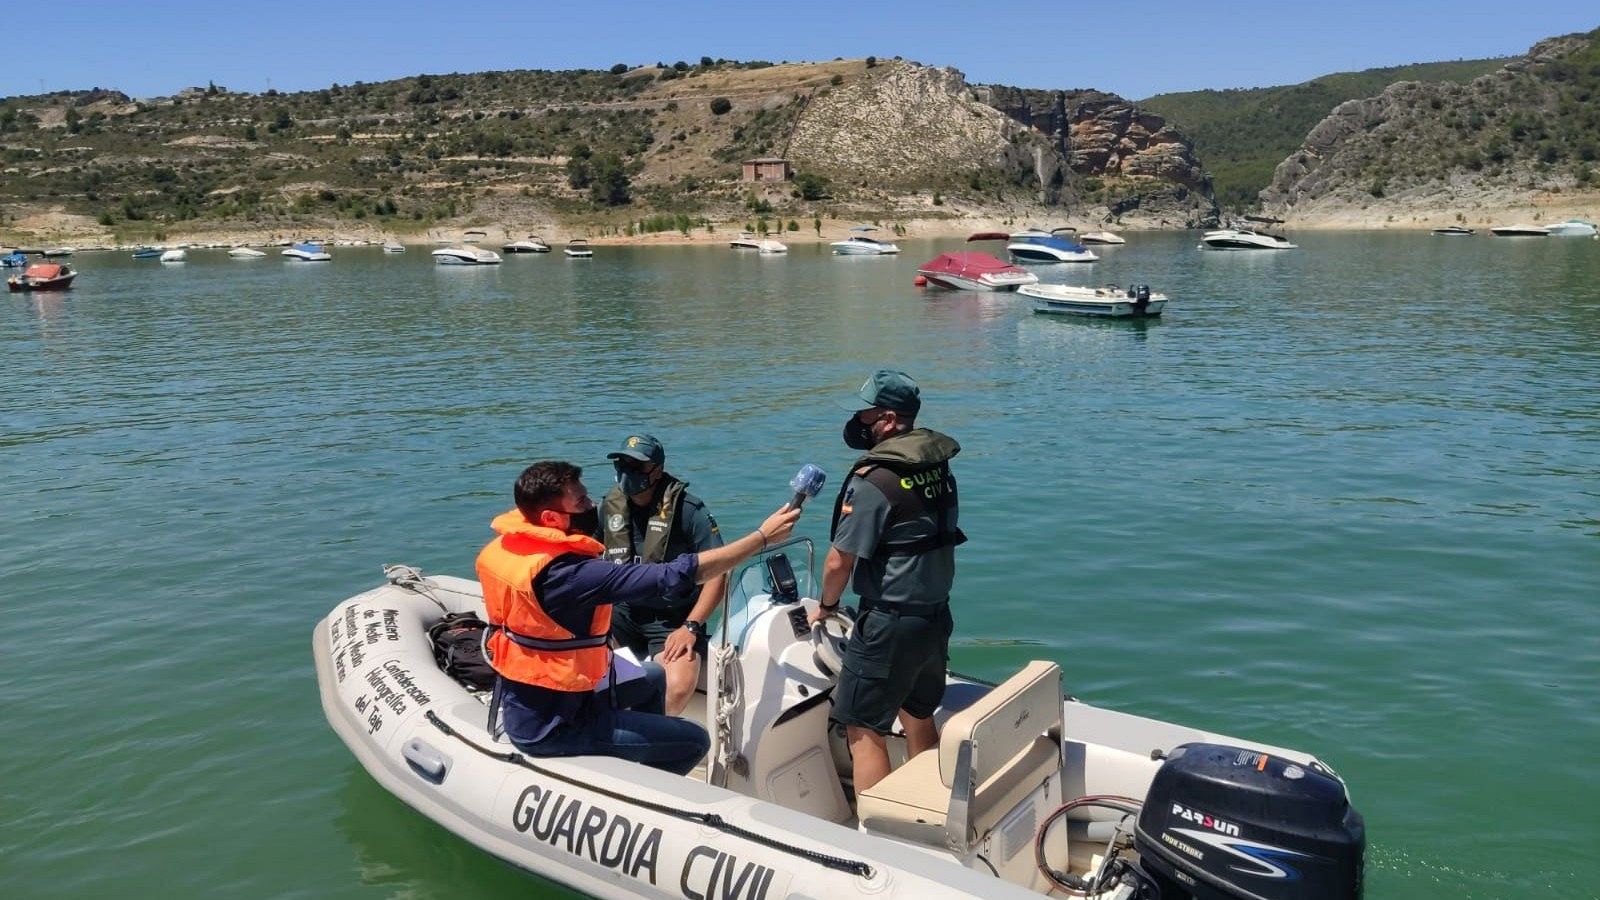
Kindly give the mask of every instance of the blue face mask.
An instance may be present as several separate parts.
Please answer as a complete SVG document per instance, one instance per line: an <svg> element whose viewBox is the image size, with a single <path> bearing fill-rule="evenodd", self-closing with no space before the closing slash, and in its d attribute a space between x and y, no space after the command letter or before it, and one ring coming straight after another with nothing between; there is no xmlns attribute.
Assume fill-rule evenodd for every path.
<svg viewBox="0 0 1600 900"><path fill-rule="evenodd" d="M626 467L617 463L616 468L616 479L623 493L629 497L643 492L650 487L650 476L640 468L634 467Z"/></svg>

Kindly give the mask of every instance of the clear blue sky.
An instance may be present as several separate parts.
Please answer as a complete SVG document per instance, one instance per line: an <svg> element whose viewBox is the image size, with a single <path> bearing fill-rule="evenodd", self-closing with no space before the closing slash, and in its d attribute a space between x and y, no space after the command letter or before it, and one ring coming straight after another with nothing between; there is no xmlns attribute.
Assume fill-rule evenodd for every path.
<svg viewBox="0 0 1600 900"><path fill-rule="evenodd" d="M1519 54L1540 38L1600 27L1600 0L1545 0L1517 3L1476 0L1351 0L1347 2L1110 0L1101 4L1052 0L986 4L899 0L794 3L571 0L564 2L287 2L226 8L220 3L75 2L56 7L26 7L7 16L22 32L11 36L0 62L0 96L68 88L111 87L139 97L161 95L210 81L235 90L299 90L418 74L522 68L606 68L617 62L696 61L703 55L733 59L812 60L875 55L957 67L972 81L1048 88L1094 87L1136 99L1167 91L1296 83L1326 73L1416 62Z"/></svg>

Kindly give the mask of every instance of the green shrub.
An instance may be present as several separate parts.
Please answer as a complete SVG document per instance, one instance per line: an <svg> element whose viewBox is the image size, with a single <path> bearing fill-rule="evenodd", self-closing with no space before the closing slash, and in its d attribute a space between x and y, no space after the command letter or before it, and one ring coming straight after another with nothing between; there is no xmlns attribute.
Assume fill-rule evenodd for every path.
<svg viewBox="0 0 1600 900"><path fill-rule="evenodd" d="M725 114L731 110L732 106L731 101L725 97L717 97L710 102L710 111L715 115L720 116Z"/></svg>

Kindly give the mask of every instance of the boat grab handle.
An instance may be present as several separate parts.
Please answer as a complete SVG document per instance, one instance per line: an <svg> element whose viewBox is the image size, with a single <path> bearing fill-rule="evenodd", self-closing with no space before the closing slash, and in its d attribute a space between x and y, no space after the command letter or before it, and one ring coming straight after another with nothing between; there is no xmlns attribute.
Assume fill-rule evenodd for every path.
<svg viewBox="0 0 1600 900"><path fill-rule="evenodd" d="M402 754L409 765L419 775L435 784L441 784L449 770L449 760L444 754L420 739L412 738L403 745Z"/></svg>

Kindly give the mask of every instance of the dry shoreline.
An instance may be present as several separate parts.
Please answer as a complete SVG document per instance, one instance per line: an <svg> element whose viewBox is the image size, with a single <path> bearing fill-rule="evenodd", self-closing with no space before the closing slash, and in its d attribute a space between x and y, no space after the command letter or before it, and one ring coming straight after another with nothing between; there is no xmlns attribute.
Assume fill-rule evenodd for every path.
<svg viewBox="0 0 1600 900"><path fill-rule="evenodd" d="M759 218L752 216L689 229L688 233L673 231L627 235L625 223L536 221L519 224L479 224L470 220L413 231L388 230L375 223L329 222L255 228L168 228L164 240L148 242L166 245L271 246L312 238L335 244L376 244L392 239L409 246L434 246L461 242L469 229L485 232L478 242L493 247L537 233L554 247L579 236L598 246L659 246L724 244ZM1547 224L1573 218L1600 221L1600 191L1589 195L1542 196L1528 202L1467 209L1396 210L1388 207L1326 210L1290 216L1280 228L1287 231L1427 231L1438 227L1460 225L1480 229L1515 223ZM1058 208L1027 207L938 217L897 219L878 214L879 239L961 237L980 231L1014 231L1030 225L1053 226L1071 224L1084 231L1105 228L1122 233L1184 229L1093 223ZM80 250L125 249L135 245L118 243L108 231L87 217L53 211L21 217L0 231L0 247L36 248L70 246ZM797 231L771 230L767 236L795 246L836 241L849 236L861 220L829 219L817 231L813 220L796 218ZM774 214L771 221L780 226L790 220Z"/></svg>

